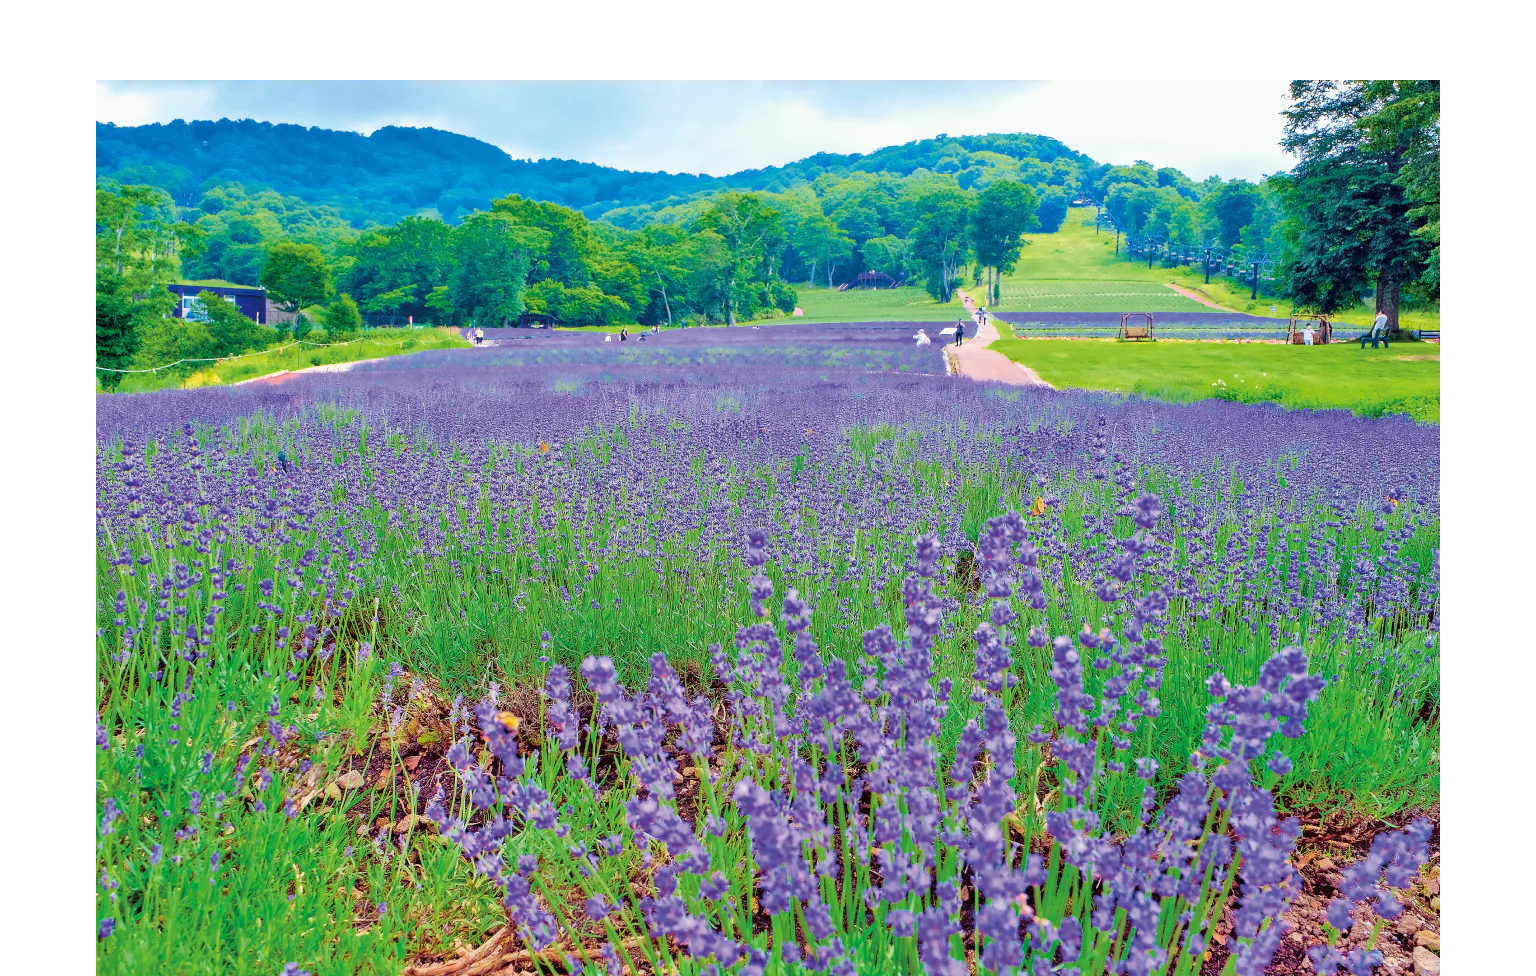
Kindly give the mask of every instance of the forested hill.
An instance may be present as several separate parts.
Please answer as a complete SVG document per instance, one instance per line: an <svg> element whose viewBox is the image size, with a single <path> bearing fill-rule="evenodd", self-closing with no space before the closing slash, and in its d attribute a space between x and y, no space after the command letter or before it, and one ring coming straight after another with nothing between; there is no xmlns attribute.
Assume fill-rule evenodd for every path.
<svg viewBox="0 0 1536 976"><path fill-rule="evenodd" d="M612 212L615 223L632 224L655 205L728 189L780 191L825 174L882 173L905 176L919 170L951 174L966 188L1001 163L1014 170L1025 160L1044 184L1075 186L1077 175L1093 161L1052 138L1025 134L943 137L884 148L865 155L823 153L789 164L716 177L702 175L636 172L563 159L519 160L492 145L470 137L431 128L383 127L370 135L285 124L225 119L125 127L97 124L97 176L124 184L148 184L166 189L179 206L197 208L209 189L235 183L251 191L266 189L331 209L355 227L390 224L414 213L453 221L510 193L565 205L594 218Z"/></svg>

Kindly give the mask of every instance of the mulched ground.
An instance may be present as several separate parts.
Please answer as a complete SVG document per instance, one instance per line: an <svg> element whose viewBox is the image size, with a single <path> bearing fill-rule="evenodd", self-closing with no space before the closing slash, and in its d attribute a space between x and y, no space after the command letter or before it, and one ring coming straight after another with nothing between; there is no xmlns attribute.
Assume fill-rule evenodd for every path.
<svg viewBox="0 0 1536 976"><path fill-rule="evenodd" d="M1296 906L1283 917L1292 924L1266 976L1315 976L1305 948L1322 942L1326 907L1339 893L1344 868L1367 854L1372 840L1381 832L1400 829L1416 817L1428 817L1436 825L1431 840L1431 859L1412 888L1399 894L1406 908L1402 916L1384 928L1375 945L1386 957L1378 975L1403 976L1414 973L1413 954L1417 945L1439 951L1439 808L1402 812L1384 820L1348 818L1337 812L1306 810L1293 813L1302 821L1303 834L1294 859L1303 880L1303 893ZM352 812L360 838L376 836L386 826L393 835L409 830L435 831L435 825L418 817L440 785L450 795L457 779L445 756L454 734L447 724L448 704L428 693L415 700L394 744L402 763L392 769L390 741L382 738L369 754L353 754L337 777L354 771L362 775L364 800ZM526 718L518 728L519 748L524 754L539 750L541 739L539 689L530 687L508 690L500 706ZM675 783L678 813L691 824L698 817L699 783L689 758L678 755L680 774ZM1200 976L1219 976L1230 954L1225 943L1233 923L1230 906L1218 926ZM1343 951L1364 945L1378 919L1368 910L1356 910L1356 925L1338 946ZM595 763L594 778L606 787L614 784L617 756L605 750ZM488 973L534 972L533 963L524 957L509 965L514 944L500 950L508 956L499 968L480 971ZM578 698L572 702L583 726L590 720L592 701ZM722 747L711 758L711 768L719 770ZM725 734L722 716L717 716L718 738Z"/></svg>

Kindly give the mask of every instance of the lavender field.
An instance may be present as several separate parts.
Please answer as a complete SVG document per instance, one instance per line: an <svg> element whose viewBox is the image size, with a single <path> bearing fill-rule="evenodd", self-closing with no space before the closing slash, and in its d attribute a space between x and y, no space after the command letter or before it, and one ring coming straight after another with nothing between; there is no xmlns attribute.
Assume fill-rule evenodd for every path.
<svg viewBox="0 0 1536 976"><path fill-rule="evenodd" d="M1371 972L1412 952L1400 919L1438 912L1439 427L1406 420L1210 401L1178 405L1078 391L1039 391L944 377L942 354L901 324L681 330L623 344L594 333L487 332L495 347L411 355L269 385L98 398L97 960L100 973L651 973L1234 974Z"/></svg>
<svg viewBox="0 0 1536 976"><path fill-rule="evenodd" d="M1287 337L1288 319L1256 316L1233 312L1180 312L1155 313L1154 330L1159 337L1189 339L1266 339L1284 341ZM1121 321L1121 313L1093 312L1058 313L1054 312L997 312L994 317L1008 324L1002 328L1020 338L1111 338L1117 336ZM1349 327L1340 326L1340 338L1351 334Z"/></svg>

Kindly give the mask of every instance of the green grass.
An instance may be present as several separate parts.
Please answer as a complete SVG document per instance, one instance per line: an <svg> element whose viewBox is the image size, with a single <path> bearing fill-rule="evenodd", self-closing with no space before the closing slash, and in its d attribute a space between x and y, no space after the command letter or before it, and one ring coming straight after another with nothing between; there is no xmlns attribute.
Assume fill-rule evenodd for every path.
<svg viewBox="0 0 1536 976"><path fill-rule="evenodd" d="M1210 312L1214 310L1155 282L1107 280L1084 281L1062 280L1052 281L1044 280L1016 281L1007 284L1004 293L1004 301L995 308L1000 311L1044 311L1123 312L1130 311L1167 312Z"/></svg>
<svg viewBox="0 0 1536 976"><path fill-rule="evenodd" d="M1202 294L1227 309L1256 315L1290 317L1291 303L1264 291L1266 283L1261 281L1259 299L1250 299L1250 288L1231 279L1213 274L1208 285L1200 268L1147 266L1145 261L1126 261L1123 247L1117 259L1114 232L1094 229L1093 208L1073 208L1057 233L1025 235L1027 242L1014 273L1003 277L1000 311L1021 311L1031 304L1030 289L1066 281L1087 281L1124 283L1139 282L1162 286L1172 283ZM1405 309L1399 317L1404 328L1440 328L1439 308ZM1373 308L1363 305L1335 315L1334 322L1362 326L1374 318ZM1153 308L1105 307L1099 304L1072 305L1065 299L1050 308L1060 311L1159 311ZM1193 311L1205 307L1192 302L1181 310ZM1092 293L1086 293L1085 301L1091 301Z"/></svg>
<svg viewBox="0 0 1536 976"><path fill-rule="evenodd" d="M281 371L295 371L315 366L386 357L429 350L465 347L469 345L456 328L434 328L369 329L357 339L346 344L279 346L270 351L218 363L208 368L189 371L181 368L150 374L130 374L117 389L121 393L146 392L161 389L186 389L229 384Z"/></svg>
<svg viewBox="0 0 1536 976"><path fill-rule="evenodd" d="M1124 343L1111 340L1032 340L1004 339L990 347L1030 367L1055 386L1108 390L1182 402L1213 397L1251 402L1277 402L1286 407L1314 409L1341 408L1368 416L1405 412L1419 421L1439 423L1440 347L1428 344L1395 344L1389 349L1361 349L1354 342L1308 347L1290 345L1187 342Z"/></svg>
<svg viewBox="0 0 1536 976"><path fill-rule="evenodd" d="M198 280L178 280L170 282L170 284L215 287L252 288L260 287L255 285L238 283L220 279L202 279Z"/></svg>
<svg viewBox="0 0 1536 976"><path fill-rule="evenodd" d="M964 314L964 307L957 297L947 304L940 303L931 298L921 286L909 286L893 289L864 290L856 289L840 292L823 287L811 289L797 284L798 305L806 314L788 321L810 323L823 323L873 321L951 322Z"/></svg>

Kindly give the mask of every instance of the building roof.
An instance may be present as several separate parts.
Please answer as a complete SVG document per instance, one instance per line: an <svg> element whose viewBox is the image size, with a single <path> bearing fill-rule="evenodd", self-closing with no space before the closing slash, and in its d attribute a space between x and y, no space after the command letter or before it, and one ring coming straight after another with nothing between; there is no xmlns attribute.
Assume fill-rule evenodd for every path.
<svg viewBox="0 0 1536 976"><path fill-rule="evenodd" d="M265 292L264 287L257 285L248 285L217 279L206 279L204 280L175 280L167 283L169 287L192 287L212 289L239 289L254 292Z"/></svg>

